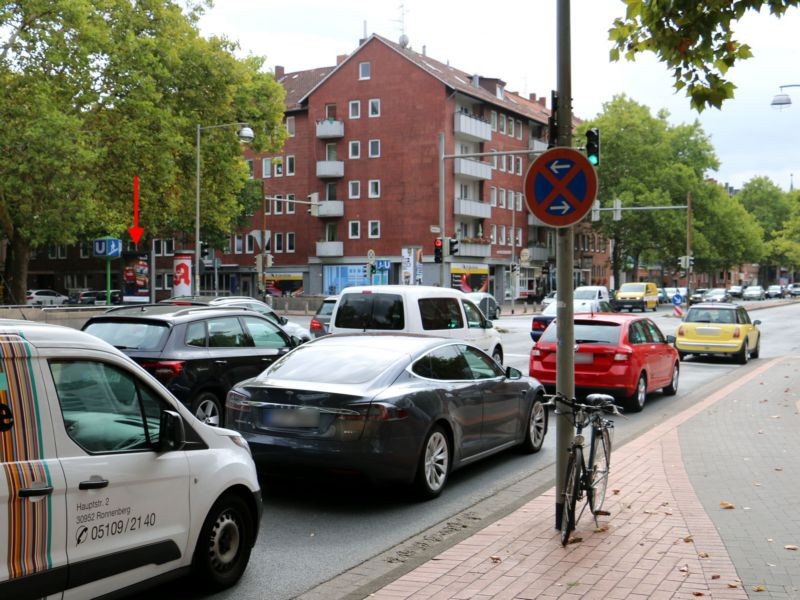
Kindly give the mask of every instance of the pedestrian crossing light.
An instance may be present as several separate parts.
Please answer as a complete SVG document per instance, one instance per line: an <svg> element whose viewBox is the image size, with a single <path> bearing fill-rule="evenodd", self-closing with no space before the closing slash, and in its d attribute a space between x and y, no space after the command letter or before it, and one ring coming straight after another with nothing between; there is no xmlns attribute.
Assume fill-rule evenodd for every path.
<svg viewBox="0 0 800 600"><path fill-rule="evenodd" d="M434 242L434 257L435 263L443 263L443 242L442 238L436 238Z"/></svg>
<svg viewBox="0 0 800 600"><path fill-rule="evenodd" d="M450 255L454 255L458 254L458 250L459 240L456 238L450 238L449 241L449 253Z"/></svg>
<svg viewBox="0 0 800 600"><path fill-rule="evenodd" d="M599 166L600 162L600 133L599 128L591 128L586 131L586 154L589 161L593 166Z"/></svg>

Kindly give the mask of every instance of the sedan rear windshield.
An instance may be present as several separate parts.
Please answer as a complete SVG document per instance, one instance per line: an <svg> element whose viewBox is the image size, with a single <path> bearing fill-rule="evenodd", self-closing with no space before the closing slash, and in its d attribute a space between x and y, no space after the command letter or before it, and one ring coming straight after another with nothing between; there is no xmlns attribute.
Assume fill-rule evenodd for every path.
<svg viewBox="0 0 800 600"><path fill-rule="evenodd" d="M115 320L111 321L100 321L91 323L86 326L85 331L105 341L121 350L159 351L163 348L169 333L169 326L165 323L145 321L128 321Z"/></svg>
<svg viewBox="0 0 800 600"><path fill-rule="evenodd" d="M575 343L580 343L617 344L619 339L620 331L620 327L619 323L591 321L575 321L574 326L574 333ZM546 330L540 339L545 342L557 342L557 327L554 321Z"/></svg>
<svg viewBox="0 0 800 600"><path fill-rule="evenodd" d="M258 377L259 380L272 379L329 384L359 384L373 380L392 365L401 360L408 360L408 355L392 350L369 347L322 344L308 344L297 348L274 363Z"/></svg>

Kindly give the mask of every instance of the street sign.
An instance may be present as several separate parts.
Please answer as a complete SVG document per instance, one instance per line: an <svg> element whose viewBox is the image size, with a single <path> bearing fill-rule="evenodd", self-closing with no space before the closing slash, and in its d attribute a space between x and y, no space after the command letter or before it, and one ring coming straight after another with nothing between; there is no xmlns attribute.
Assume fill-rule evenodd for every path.
<svg viewBox="0 0 800 600"><path fill-rule="evenodd" d="M672 300L673 305L678 306L679 306L684 303L683 302L682 296L677 293L673 295Z"/></svg>
<svg viewBox="0 0 800 600"><path fill-rule="evenodd" d="M376 254L374 250L373 249L369 249L367 254L368 262L371 265L375 263Z"/></svg>
<svg viewBox="0 0 800 600"><path fill-rule="evenodd" d="M578 222L589 212L595 199L597 190L597 177L593 167L582 153L571 148L557 147L543 153L531 164L525 177L524 188L526 202L530 211L542 222L553 227L566 227Z"/></svg>
<svg viewBox="0 0 800 600"><path fill-rule="evenodd" d="M93 241L93 256L101 258L118 258L121 256L122 242L120 239L112 238L101 238Z"/></svg>

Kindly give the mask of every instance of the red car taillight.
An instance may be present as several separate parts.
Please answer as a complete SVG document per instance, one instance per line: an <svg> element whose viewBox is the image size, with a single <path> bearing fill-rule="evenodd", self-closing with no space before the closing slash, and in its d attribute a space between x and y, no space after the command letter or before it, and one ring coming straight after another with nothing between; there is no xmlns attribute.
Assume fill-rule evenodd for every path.
<svg viewBox="0 0 800 600"><path fill-rule="evenodd" d="M735 339L736 339L740 337L740 329L738 326L734 329L733 336L731 336Z"/></svg>
<svg viewBox="0 0 800 600"><path fill-rule="evenodd" d="M678 336L684 336L684 330L683 325L679 326L679 327L677 332Z"/></svg>
<svg viewBox="0 0 800 600"><path fill-rule="evenodd" d="M309 326L309 330L313 332L316 331L324 331L324 329L323 325L319 321L315 319L311 319Z"/></svg>
<svg viewBox="0 0 800 600"><path fill-rule="evenodd" d="M153 374L162 383L170 380L178 376L182 371L184 365L184 361L154 361L152 362L145 362L141 363L141 366Z"/></svg>
<svg viewBox="0 0 800 600"><path fill-rule="evenodd" d="M540 331L541 330L542 331L547 328L547 324L541 321L533 321L532 324L532 330Z"/></svg>

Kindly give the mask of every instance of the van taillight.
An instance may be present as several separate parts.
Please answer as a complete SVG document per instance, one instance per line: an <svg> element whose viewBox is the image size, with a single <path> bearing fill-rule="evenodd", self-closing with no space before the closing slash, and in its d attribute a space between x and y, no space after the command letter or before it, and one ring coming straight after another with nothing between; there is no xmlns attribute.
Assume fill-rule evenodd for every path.
<svg viewBox="0 0 800 600"><path fill-rule="evenodd" d="M156 378L163 382L168 381L178 376L181 372L184 365L184 361L155 361L151 362L145 362L141 363L141 366L152 373Z"/></svg>
<svg viewBox="0 0 800 600"><path fill-rule="evenodd" d="M322 323L315 319L311 319L309 326L309 330L312 331L323 331L324 329Z"/></svg>
<svg viewBox="0 0 800 600"><path fill-rule="evenodd" d="M546 329L547 324L541 321L533 321L532 324L532 330L542 330Z"/></svg>

